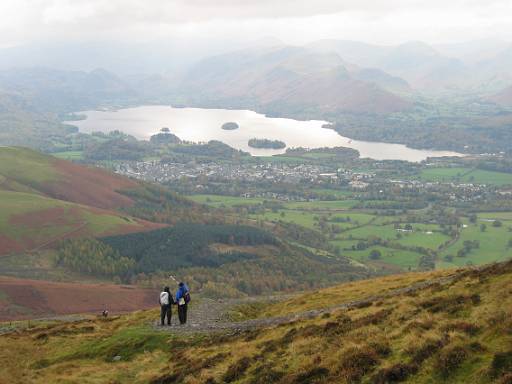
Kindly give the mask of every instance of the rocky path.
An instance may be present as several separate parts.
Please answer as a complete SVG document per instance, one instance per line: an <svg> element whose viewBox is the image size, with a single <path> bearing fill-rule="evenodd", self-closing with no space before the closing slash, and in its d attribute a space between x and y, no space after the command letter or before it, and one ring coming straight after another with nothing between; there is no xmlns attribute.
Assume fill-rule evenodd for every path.
<svg viewBox="0 0 512 384"><path fill-rule="evenodd" d="M257 301L253 299L241 300L230 300L220 301L204 299L194 305L189 306L188 321L187 325L178 325L177 311L173 307L172 326L160 326L159 321L153 322L152 327L157 330L175 333L206 333L221 332L236 333L245 330L263 327L269 327L300 320L312 319L327 313L331 313L338 310L361 307L383 299L409 293L427 288L431 286L448 284L454 280L457 274L414 284L410 286L389 291L380 295L375 295L359 300L352 301L320 309L311 310L289 314L284 316L265 318L260 318L237 322L229 320L229 310L241 304ZM273 298L274 302L279 299Z"/></svg>

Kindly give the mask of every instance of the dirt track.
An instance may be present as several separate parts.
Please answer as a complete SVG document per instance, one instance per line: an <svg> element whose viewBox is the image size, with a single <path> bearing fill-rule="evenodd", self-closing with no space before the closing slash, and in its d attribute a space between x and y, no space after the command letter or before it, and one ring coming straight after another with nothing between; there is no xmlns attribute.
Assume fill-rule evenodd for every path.
<svg viewBox="0 0 512 384"><path fill-rule="evenodd" d="M254 302L254 299L242 300L229 300L219 301L204 299L189 308L188 321L186 325L182 326L178 324L177 310L173 306L172 326L159 326L159 319L152 323L152 327L157 330L178 333L203 333L222 332L237 333L244 330L265 327L274 326L299 320L311 319L337 310L355 308L369 304L387 298L409 293L439 284L447 284L453 281L457 275L448 276L419 283L406 287L393 290L381 295L372 296L359 300L352 301L325 308L289 314L285 316L253 319L239 322L233 322L228 320L228 314L229 310L237 305L243 304L249 302Z"/></svg>

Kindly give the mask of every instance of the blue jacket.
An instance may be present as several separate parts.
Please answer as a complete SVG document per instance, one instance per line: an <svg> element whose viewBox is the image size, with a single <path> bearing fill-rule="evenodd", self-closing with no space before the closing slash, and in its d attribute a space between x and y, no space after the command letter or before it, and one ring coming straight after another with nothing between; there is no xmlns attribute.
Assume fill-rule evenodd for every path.
<svg viewBox="0 0 512 384"><path fill-rule="evenodd" d="M185 284L181 287L179 287L176 293L176 301L179 302L179 301L183 296L184 298L185 293L189 291L189 289L187 285Z"/></svg>

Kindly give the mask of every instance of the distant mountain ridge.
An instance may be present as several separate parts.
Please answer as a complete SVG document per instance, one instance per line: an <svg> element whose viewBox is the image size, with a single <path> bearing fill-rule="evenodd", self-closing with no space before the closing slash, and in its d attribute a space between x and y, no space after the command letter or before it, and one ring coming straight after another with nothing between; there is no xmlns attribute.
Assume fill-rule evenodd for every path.
<svg viewBox="0 0 512 384"><path fill-rule="evenodd" d="M80 71L66 71L39 67L34 68L22 68L0 71L0 92L12 94L23 98L27 107L33 110L41 112L64 111L70 111L94 107L102 104L126 102L136 97L137 93L124 81L114 74L103 69L96 69L90 72Z"/></svg>
<svg viewBox="0 0 512 384"><path fill-rule="evenodd" d="M512 86L510 86L497 93L489 98L489 100L503 106L508 107L512 107Z"/></svg>
<svg viewBox="0 0 512 384"><path fill-rule="evenodd" d="M303 48L291 47L240 51L205 59L191 69L181 82L180 89L191 101L214 101L237 102L241 105L258 106L264 109L278 105L282 111L295 111L307 109L327 113L343 111L377 113L386 113L404 110L412 106L409 102L378 85L379 81L398 84L407 87L404 82L375 70L371 73L361 71L356 67L344 61L338 54L331 52L319 54Z"/></svg>

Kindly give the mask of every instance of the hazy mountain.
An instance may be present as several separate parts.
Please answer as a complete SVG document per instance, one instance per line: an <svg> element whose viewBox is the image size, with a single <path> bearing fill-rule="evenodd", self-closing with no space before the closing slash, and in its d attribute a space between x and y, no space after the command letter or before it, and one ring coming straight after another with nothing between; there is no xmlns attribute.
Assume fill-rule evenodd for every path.
<svg viewBox="0 0 512 384"><path fill-rule="evenodd" d="M315 52L334 52L346 60L361 67L377 67L382 59L390 49L390 47L364 43L362 42L342 40L322 40L310 43L306 47Z"/></svg>
<svg viewBox="0 0 512 384"><path fill-rule="evenodd" d="M139 74L173 74L182 72L203 58L237 49L276 46L284 44L275 38L267 37L248 42L244 40L235 38L231 41L198 38L185 40L178 38L157 39L147 42L128 41L120 42L103 41L69 42L41 42L0 49L0 71L14 68L45 67L63 70L80 71L91 71L97 68L103 68L120 76Z"/></svg>
<svg viewBox="0 0 512 384"><path fill-rule="evenodd" d="M507 84L512 81L511 69L512 65L512 49L504 43L494 42L487 45L482 41L471 43L439 45L434 47L422 42L409 42L394 46L381 46L351 41L323 40L308 44L308 48L317 53L335 52L342 58L358 66L376 68L394 76L404 79L415 89L440 90L449 88L490 90Z"/></svg>
<svg viewBox="0 0 512 384"><path fill-rule="evenodd" d="M475 74L477 74L484 79L488 85L488 88L498 90L508 85L512 85L512 45L509 45L508 47L493 57L479 62L475 66Z"/></svg>
<svg viewBox="0 0 512 384"><path fill-rule="evenodd" d="M96 69L90 72L78 71L67 71L44 68L25 68L0 71L0 92L10 93L24 97L31 109L43 111L64 111L90 107L109 102L116 103L122 100L128 100L135 96L135 91L117 76L103 69Z"/></svg>
<svg viewBox="0 0 512 384"><path fill-rule="evenodd" d="M292 47L248 50L235 52L206 59L196 65L183 80L180 88L193 100L222 101L235 103L239 106L254 106L278 108L282 111L315 110L326 112L343 111L385 113L409 108L408 102L377 85L375 81L384 78L389 82L393 79L381 73L362 73L359 68L346 62L335 52L318 53L304 48Z"/></svg>
<svg viewBox="0 0 512 384"><path fill-rule="evenodd" d="M494 95L489 98L489 100L503 106L510 107L512 107L512 86L510 86Z"/></svg>
<svg viewBox="0 0 512 384"><path fill-rule="evenodd" d="M390 50L378 63L378 67L394 75L404 78L416 88L429 88L427 89L448 87L459 83L458 74L465 71L465 66L460 60L443 56L430 46L421 42L410 42L398 46Z"/></svg>
<svg viewBox="0 0 512 384"><path fill-rule="evenodd" d="M511 44L500 40L490 39L483 39L479 40L456 43L435 44L432 47L442 55L447 57L456 58L462 61L467 65L475 64L484 60L491 59L510 46Z"/></svg>
<svg viewBox="0 0 512 384"><path fill-rule="evenodd" d="M281 41L270 37L249 42L235 39L228 43L197 39L184 42L179 39L157 40L149 42L133 42L113 43L108 41L96 42L65 43L59 42L31 44L8 48L0 49L0 71L21 68L43 67L69 71L89 72L100 67L127 79L130 85L148 97L167 95L176 88L177 80L206 62L212 64L211 55L229 57L234 50L245 50L245 54L267 51L271 48L275 50L302 49L286 47ZM380 45L344 40L320 40L308 44L304 47L311 53L323 55L336 54L347 70L353 73L355 79L372 82L388 90L407 91L408 87L397 79L390 79L387 75L403 79L415 89L441 90L446 88L495 90L512 83L512 46L504 42L492 40L482 40L460 43L433 45L415 41L397 45ZM310 66L320 65L319 69L326 64L312 60ZM368 72L366 68L377 69L386 73ZM231 71L231 66L224 69ZM361 74L354 73L361 70Z"/></svg>
<svg viewBox="0 0 512 384"><path fill-rule="evenodd" d="M394 91L398 91L405 92L412 91L407 81L399 77L391 75L379 69L375 68L363 68L352 72L353 76L362 81L374 83L381 87L393 92Z"/></svg>

